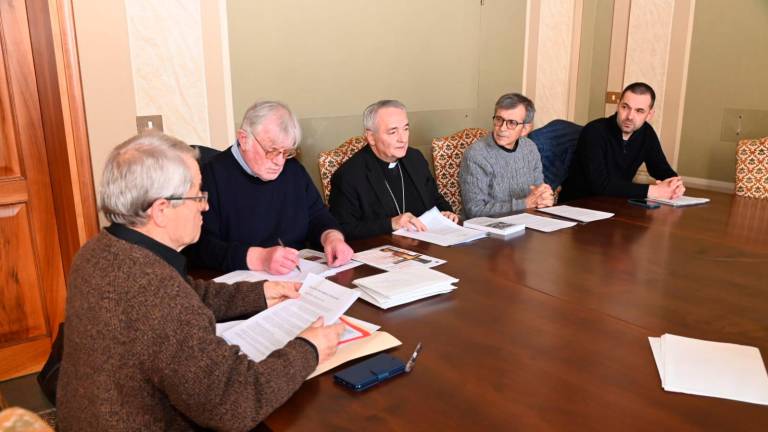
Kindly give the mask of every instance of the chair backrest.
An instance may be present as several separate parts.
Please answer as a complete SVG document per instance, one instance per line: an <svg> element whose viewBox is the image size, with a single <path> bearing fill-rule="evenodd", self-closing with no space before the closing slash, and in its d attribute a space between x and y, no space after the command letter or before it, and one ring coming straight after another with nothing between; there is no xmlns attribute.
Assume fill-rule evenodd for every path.
<svg viewBox="0 0 768 432"><path fill-rule="evenodd" d="M741 196L755 198L768 199L768 136L760 139L745 139L738 142L736 154L737 154L735 189L735 194Z"/></svg>
<svg viewBox="0 0 768 432"><path fill-rule="evenodd" d="M528 136L536 145L541 157L544 181L551 186L553 190L557 190L568 175L571 161L577 145L582 126L568 121L556 119L531 132Z"/></svg>
<svg viewBox="0 0 768 432"><path fill-rule="evenodd" d="M334 172L348 159L367 144L365 136L355 136L346 140L338 147L328 151L320 152L318 161L320 173L321 183L323 190L323 198L327 204L331 190L331 179Z"/></svg>
<svg viewBox="0 0 768 432"><path fill-rule="evenodd" d="M456 214L461 214L463 208L461 198L458 176L462 158L465 151L469 146L480 138L487 136L488 130L477 128L467 128L448 136L434 139L432 142L432 151L436 182L439 191L451 205Z"/></svg>

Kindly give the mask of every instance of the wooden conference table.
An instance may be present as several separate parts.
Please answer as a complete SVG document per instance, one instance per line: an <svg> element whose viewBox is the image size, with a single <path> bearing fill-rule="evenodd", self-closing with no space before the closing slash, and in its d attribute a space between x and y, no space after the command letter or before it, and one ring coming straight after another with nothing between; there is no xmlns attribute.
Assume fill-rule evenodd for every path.
<svg viewBox="0 0 768 432"><path fill-rule="evenodd" d="M334 385L331 372L306 382L292 398L268 418L266 424L275 430L676 430L768 430L768 407L727 400L664 392L647 338L665 333L758 346L765 360L768 353L768 201L740 198L725 194L693 190L688 195L711 197L709 205L676 209L665 206L654 211L628 205L624 199L592 198L571 204L616 213L613 218L546 234L529 230L519 236L505 240L490 238L448 248L394 236L384 236L352 243L357 251L388 243L448 260L437 269L460 279L457 291L384 311L359 300L347 314L378 324L404 343L390 353L405 360L420 340L424 348L414 371L359 394ZM331 279L350 287L352 279L379 272L363 265Z"/></svg>

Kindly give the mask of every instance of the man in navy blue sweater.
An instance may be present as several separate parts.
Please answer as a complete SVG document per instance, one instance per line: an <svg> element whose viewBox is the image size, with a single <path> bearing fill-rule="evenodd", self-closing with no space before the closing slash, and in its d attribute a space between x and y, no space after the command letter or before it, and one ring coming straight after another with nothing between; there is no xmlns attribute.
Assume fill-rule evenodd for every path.
<svg viewBox="0 0 768 432"><path fill-rule="evenodd" d="M667 161L658 138L652 126L648 123L654 116L655 93L649 85L637 82L629 85L623 90L616 114L590 122L582 129L571 165L569 175L563 183L559 201L563 202L591 195L603 195L633 198L653 198L672 199L682 196L685 190L682 180ZM641 163L645 163L649 174L658 181L650 185L636 183L632 181Z"/></svg>
<svg viewBox="0 0 768 432"><path fill-rule="evenodd" d="M282 103L269 101L256 103L246 111L234 145L213 158L202 167L203 187L208 193L210 210L204 214L201 238L188 254L195 265L226 271L245 269L266 271L273 274L285 274L295 269L298 263L298 249L304 248L308 244L316 248L322 247L331 266L342 265L350 260L353 252L346 242L337 222L324 205L319 193L303 166L294 158L301 135L300 125L290 109Z"/></svg>

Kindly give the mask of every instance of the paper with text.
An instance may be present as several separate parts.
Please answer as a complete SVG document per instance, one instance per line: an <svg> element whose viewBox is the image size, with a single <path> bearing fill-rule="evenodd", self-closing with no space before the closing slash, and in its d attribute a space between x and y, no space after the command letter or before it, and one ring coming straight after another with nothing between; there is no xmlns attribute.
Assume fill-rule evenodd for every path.
<svg viewBox="0 0 768 432"><path fill-rule="evenodd" d="M615 215L612 213L564 205L559 206L536 209L538 211L586 223L609 218Z"/></svg>
<svg viewBox="0 0 768 432"><path fill-rule="evenodd" d="M441 214L438 208L434 207L420 216L419 220L427 227L427 231L410 231L402 228L395 231L393 234L416 239L444 246L449 246L466 242L485 237L487 233L463 227L453 222Z"/></svg>
<svg viewBox="0 0 768 432"><path fill-rule="evenodd" d="M499 219L499 220L516 224L523 224L527 228L544 232L551 232L575 226L577 222L571 222L553 218L538 216L527 213L521 213L515 215L507 216Z"/></svg>
<svg viewBox="0 0 768 432"><path fill-rule="evenodd" d="M276 275L263 271L258 271L240 270L231 272L214 279L217 282L231 284L244 281L253 282L264 280L275 281L293 281L300 282L305 280L308 275L312 274L324 277L331 276L345 270L361 265L361 262L351 261L339 267L331 267L327 265L327 261L323 253L309 249L304 249L299 252L299 266L302 270L295 269L288 273L283 275Z"/></svg>

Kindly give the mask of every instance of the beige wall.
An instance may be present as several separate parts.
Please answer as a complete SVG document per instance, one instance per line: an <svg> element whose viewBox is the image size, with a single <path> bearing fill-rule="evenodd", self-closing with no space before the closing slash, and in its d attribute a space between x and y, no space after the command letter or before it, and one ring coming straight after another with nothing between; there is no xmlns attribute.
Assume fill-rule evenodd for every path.
<svg viewBox="0 0 768 432"><path fill-rule="evenodd" d="M610 44L613 10L613 0L584 0L582 14L581 44L577 85L576 106L574 121L582 125L590 121L604 116L605 106L604 100L607 88L608 68L610 57Z"/></svg>
<svg viewBox="0 0 768 432"><path fill-rule="evenodd" d="M743 0L726 4L706 0L696 2L689 70L678 167L681 175L728 182L734 182L736 134L726 140L720 138L726 109L745 110L768 110L768 15L768 3L764 0ZM758 120L755 111L747 111L742 126L754 134L768 135L768 122Z"/></svg>
<svg viewBox="0 0 768 432"><path fill-rule="evenodd" d="M361 113L368 104L382 98L398 98L409 107L411 127L411 145L418 148L429 158L431 140L469 126L489 127L494 101L503 92L521 90L525 0L508 1L488 0L482 8L476 0L450 0L367 2L352 0L257 2L246 0L229 0L228 4L230 52L235 119L239 119L249 104L260 99L279 99L290 105L299 116L305 135L302 145L302 161L318 185L317 156L319 152L336 147L348 137L361 134Z"/></svg>

